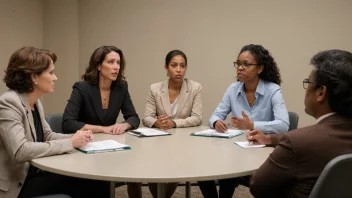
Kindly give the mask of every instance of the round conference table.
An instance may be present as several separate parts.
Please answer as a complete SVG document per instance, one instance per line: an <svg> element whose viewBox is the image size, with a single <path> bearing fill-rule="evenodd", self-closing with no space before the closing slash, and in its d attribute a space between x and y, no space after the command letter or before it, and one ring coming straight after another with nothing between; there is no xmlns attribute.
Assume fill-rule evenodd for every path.
<svg viewBox="0 0 352 198"><path fill-rule="evenodd" d="M127 134L118 135L98 134L94 134L94 141L108 140L111 139L127 145L131 146L131 150L91 154L87 154L77 151L67 154L53 156L35 159L31 161L32 165L46 171L69 176L91 179L110 181L111 192L110 196L114 198L115 190L114 182L131 182L158 183L158 197L165 197L165 183L178 182L191 182L222 179L249 175L265 161L274 148L269 147L244 149L233 143L239 141L245 141L245 135L241 135L230 139L194 136L190 136L190 133L208 129L207 125L199 127L181 128L166 130L173 135L166 136L146 137L141 138Z"/></svg>

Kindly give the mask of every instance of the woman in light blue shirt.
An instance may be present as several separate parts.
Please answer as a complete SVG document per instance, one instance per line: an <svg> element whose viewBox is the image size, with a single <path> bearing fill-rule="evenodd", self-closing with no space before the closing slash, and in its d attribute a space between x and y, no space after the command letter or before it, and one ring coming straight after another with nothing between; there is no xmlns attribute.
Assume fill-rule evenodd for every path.
<svg viewBox="0 0 352 198"><path fill-rule="evenodd" d="M289 127L289 117L281 91L280 85L281 81L279 70L275 61L268 51L260 45L248 45L243 47L234 65L237 69L237 74L238 82L232 83L228 88L218 106L209 120L209 126L220 132L226 131L228 127L225 121L229 113L232 112L231 125L236 128L243 129L258 129L266 133L278 133L287 132Z"/></svg>
<svg viewBox="0 0 352 198"><path fill-rule="evenodd" d="M218 106L209 120L209 126L220 132L226 131L229 126L240 129L247 130L259 129L265 133L280 133L287 132L289 127L289 117L281 91L280 85L281 81L279 70L275 61L268 51L263 46L250 44L243 47L240 52L237 59L234 63L237 73L238 82L232 83L228 88ZM232 178L230 179L219 180L220 191L219 192L219 197L222 198L232 197L236 186L240 183L240 178ZM216 198L218 195L214 181L206 181L202 182L198 182L204 197ZM231 121L229 125L225 121L230 111L232 114Z"/></svg>

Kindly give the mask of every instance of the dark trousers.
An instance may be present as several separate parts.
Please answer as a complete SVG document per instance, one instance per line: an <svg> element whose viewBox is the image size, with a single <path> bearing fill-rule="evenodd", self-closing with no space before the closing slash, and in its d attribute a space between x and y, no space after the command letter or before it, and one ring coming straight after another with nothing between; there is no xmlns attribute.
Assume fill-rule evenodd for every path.
<svg viewBox="0 0 352 198"><path fill-rule="evenodd" d="M218 180L219 186L219 195L216 188L216 184L214 180L210 181L199 181L198 184L204 198L232 198L233 195L236 187L240 184L247 186L248 186L249 182L250 176L246 176L246 177L223 179Z"/></svg>
<svg viewBox="0 0 352 198"><path fill-rule="evenodd" d="M96 198L109 198L109 182L103 181L83 179L65 176L47 172L40 171L36 174L28 175L24 183L18 198L25 198L57 194L65 194L70 196L73 198L78 198L82 197L89 198Z"/></svg>

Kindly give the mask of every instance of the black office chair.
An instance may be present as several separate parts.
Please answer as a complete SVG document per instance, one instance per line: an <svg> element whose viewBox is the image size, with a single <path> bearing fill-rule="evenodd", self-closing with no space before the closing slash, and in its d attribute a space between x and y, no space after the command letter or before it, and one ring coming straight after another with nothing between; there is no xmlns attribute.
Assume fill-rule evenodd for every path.
<svg viewBox="0 0 352 198"><path fill-rule="evenodd" d="M53 132L62 133L63 133L62 128L62 122L63 114L50 114L52 115L47 115L45 118Z"/></svg>
<svg viewBox="0 0 352 198"><path fill-rule="evenodd" d="M346 154L337 157L330 161L325 167L318 179L310 194L309 198L352 198L352 185L351 181L352 175L352 154Z"/></svg>
<svg viewBox="0 0 352 198"><path fill-rule="evenodd" d="M293 112L288 112L289 116L290 125L289 126L289 131L296 129L297 129L298 125L299 117L297 113Z"/></svg>

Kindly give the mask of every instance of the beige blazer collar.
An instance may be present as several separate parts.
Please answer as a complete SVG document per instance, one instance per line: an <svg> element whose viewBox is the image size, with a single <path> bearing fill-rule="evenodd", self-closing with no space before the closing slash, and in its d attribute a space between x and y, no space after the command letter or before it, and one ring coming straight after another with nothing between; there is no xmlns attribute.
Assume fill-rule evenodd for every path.
<svg viewBox="0 0 352 198"><path fill-rule="evenodd" d="M36 132L35 130L33 117L32 112L30 107L27 93L25 93L21 94L16 92L18 94L23 106L25 107L27 115L27 118L29 121L30 126L32 135L34 141L36 141ZM39 109L38 110L39 112Z"/></svg>
<svg viewBox="0 0 352 198"><path fill-rule="evenodd" d="M178 108L176 114L174 118L178 118L188 98L189 87L188 82L186 78L184 78L180 92L178 100ZM171 107L168 89L169 80L165 80L167 81L164 81L162 86L161 89L162 94L161 95L161 100L163 104L165 111L168 116L172 116L171 111Z"/></svg>

